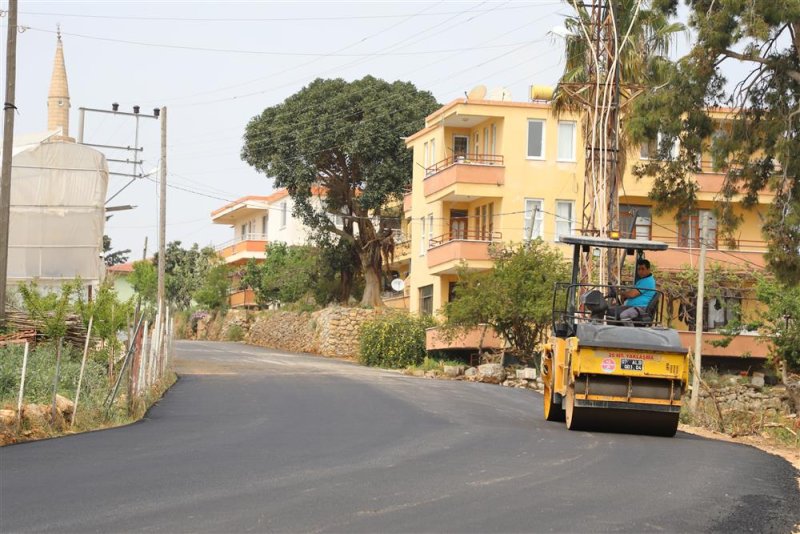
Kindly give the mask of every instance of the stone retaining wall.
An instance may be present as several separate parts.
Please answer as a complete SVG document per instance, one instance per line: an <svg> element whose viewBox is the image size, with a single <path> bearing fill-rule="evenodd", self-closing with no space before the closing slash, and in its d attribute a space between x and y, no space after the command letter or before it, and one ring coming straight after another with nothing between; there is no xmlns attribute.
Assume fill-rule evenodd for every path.
<svg viewBox="0 0 800 534"><path fill-rule="evenodd" d="M782 414L796 413L797 408L790 393L785 386L760 387L749 384L738 384L714 388L714 397L722 412L736 411L740 412L763 413L767 416ZM706 389L702 388L700 394L701 401L710 400L710 395Z"/></svg>
<svg viewBox="0 0 800 534"><path fill-rule="evenodd" d="M295 312L275 310L252 312L241 310L231 310L221 321L221 325L203 324L198 330L200 338L220 340L230 339L229 333L234 326L241 328L245 334L244 339L247 343L265 347L298 352L305 352L340 358L357 358L359 350L359 336L361 324L386 310L379 310L333 306L314 312Z"/></svg>

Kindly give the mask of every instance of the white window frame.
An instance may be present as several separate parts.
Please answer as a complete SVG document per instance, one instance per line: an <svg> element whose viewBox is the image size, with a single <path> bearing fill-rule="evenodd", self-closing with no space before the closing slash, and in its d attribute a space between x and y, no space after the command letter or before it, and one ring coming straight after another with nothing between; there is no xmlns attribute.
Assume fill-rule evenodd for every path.
<svg viewBox="0 0 800 534"><path fill-rule="evenodd" d="M286 228L288 220L288 206L287 201L283 201L281 204L281 224L280 228L282 229Z"/></svg>
<svg viewBox="0 0 800 534"><path fill-rule="evenodd" d="M491 126L491 155L496 155L497 153L496 140L497 142L497 128L496 124L493 123Z"/></svg>
<svg viewBox="0 0 800 534"><path fill-rule="evenodd" d="M524 198L524 214L523 237L523 241L527 240L528 236L528 229L531 223L531 218L535 208L538 204L538 208L532 227L531 239L543 238L544 222L543 199L539 198Z"/></svg>
<svg viewBox="0 0 800 534"><path fill-rule="evenodd" d="M565 235L574 235L576 227L575 214L575 202L571 200L556 200L555 221L555 241L560 242L562 237ZM566 220L559 215L559 205L568 205L570 210L570 218ZM559 230L559 225L565 223L569 223L569 230L567 234L562 234Z"/></svg>
<svg viewBox="0 0 800 534"><path fill-rule="evenodd" d="M489 154L489 137L488 133L489 131L488 127L484 127L483 132L483 155L485 156Z"/></svg>
<svg viewBox="0 0 800 534"><path fill-rule="evenodd" d="M656 159L649 153L650 142L649 140L646 144L640 145L640 150L639 159L647 161ZM680 144L677 137L674 142L673 146L670 152L670 158L675 159L678 157ZM659 132L655 141L655 146L656 154L660 149L663 138L663 134ZM647 156L643 154L643 150L646 146L648 150Z"/></svg>
<svg viewBox="0 0 800 534"><path fill-rule="evenodd" d="M577 121L558 121L558 147L557 161L568 162L576 162ZM569 125L572 127L572 131L570 143L571 153L568 157L562 157L561 151L562 133L562 125Z"/></svg>
<svg viewBox="0 0 800 534"><path fill-rule="evenodd" d="M426 216L421 216L420 219L421 226L420 239L420 249L419 256L425 256L427 248L426 243Z"/></svg>
<svg viewBox="0 0 800 534"><path fill-rule="evenodd" d="M426 173L429 166L429 147L428 142L424 142L423 145L424 156L423 159L423 167Z"/></svg>
<svg viewBox="0 0 800 534"><path fill-rule="evenodd" d="M434 236L433 234L434 232L433 215L431 212L428 216L428 244L432 240Z"/></svg>
<svg viewBox="0 0 800 534"><path fill-rule="evenodd" d="M540 161L545 159L546 149L546 120L542 119L528 119L527 124L526 147L526 159L531 160L538 160ZM541 124L541 143L540 148L541 156L532 156L530 153L530 144L531 124L533 123L537 123Z"/></svg>

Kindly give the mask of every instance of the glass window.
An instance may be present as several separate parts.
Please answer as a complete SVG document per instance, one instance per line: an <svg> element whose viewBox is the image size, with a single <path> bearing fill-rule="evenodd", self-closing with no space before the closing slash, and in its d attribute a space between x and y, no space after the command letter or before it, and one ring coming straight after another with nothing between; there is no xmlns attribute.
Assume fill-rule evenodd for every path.
<svg viewBox="0 0 800 534"><path fill-rule="evenodd" d="M426 219L424 216L420 218L421 223L420 244L420 250L419 255L421 256L425 255L427 247L426 244Z"/></svg>
<svg viewBox="0 0 800 534"><path fill-rule="evenodd" d="M497 135L497 131L496 124L492 124L491 127L491 154L494 155L497 153L496 148Z"/></svg>
<svg viewBox="0 0 800 534"><path fill-rule="evenodd" d="M433 239L434 235L433 236L434 229L433 218L433 214L429 214L428 217L428 236L429 242Z"/></svg>
<svg viewBox="0 0 800 534"><path fill-rule="evenodd" d="M709 248L717 248L717 221L710 210L700 210L683 217L679 223L678 246L683 247L700 248L701 227L703 216L707 217L707 235L706 246Z"/></svg>
<svg viewBox="0 0 800 534"><path fill-rule="evenodd" d="M526 240L530 239L541 238L543 234L542 230L544 213L543 214L542 207L543 201L540 199L525 199L524 230L523 239Z"/></svg>
<svg viewBox="0 0 800 534"><path fill-rule="evenodd" d="M560 121L558 125L558 161L575 161L576 157L575 152L575 141L576 123L572 121Z"/></svg>
<svg viewBox="0 0 800 534"><path fill-rule="evenodd" d="M562 236L573 235L574 221L573 213L574 209L574 203L571 201L556 201L556 241L560 241Z"/></svg>
<svg viewBox="0 0 800 534"><path fill-rule="evenodd" d="M420 312L423 315L427 315L429 316L433 314L433 285L427 285L419 288Z"/></svg>
<svg viewBox="0 0 800 534"><path fill-rule="evenodd" d="M268 226L268 216L263 216L262 219L262 230L263 238L266 239L268 231L267 232Z"/></svg>
<svg viewBox="0 0 800 534"><path fill-rule="evenodd" d="M528 120L528 132L527 155L528 158L537 159L544 159L544 127L545 121L541 120Z"/></svg>
<svg viewBox="0 0 800 534"><path fill-rule="evenodd" d="M285 201L281 203L281 228L282 228L286 227L287 223L287 217L288 215L287 210L288 206L286 201Z"/></svg>
<svg viewBox="0 0 800 534"><path fill-rule="evenodd" d="M650 240L652 233L651 229L652 227L651 208L647 206L627 205L621 204L619 213L620 227L620 237L641 240Z"/></svg>
<svg viewBox="0 0 800 534"><path fill-rule="evenodd" d="M468 144L469 140L467 136L454 135L453 140L453 153L456 160L465 158L467 154L468 150Z"/></svg>
<svg viewBox="0 0 800 534"><path fill-rule="evenodd" d="M659 149L664 139L662 134L658 133L657 138L653 140L649 140L640 146L640 159L646 160L649 159L657 159L659 156ZM677 137L670 148L669 155L670 160L678 157L679 153L679 142Z"/></svg>
<svg viewBox="0 0 800 534"><path fill-rule="evenodd" d="M489 143L488 128L484 128L483 131L483 154L485 155L489 154Z"/></svg>

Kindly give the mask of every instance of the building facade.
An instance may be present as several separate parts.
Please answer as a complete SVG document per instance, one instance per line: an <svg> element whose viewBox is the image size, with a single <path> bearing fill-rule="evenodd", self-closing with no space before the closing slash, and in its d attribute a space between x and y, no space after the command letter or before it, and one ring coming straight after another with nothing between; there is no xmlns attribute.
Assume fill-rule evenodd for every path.
<svg viewBox="0 0 800 534"><path fill-rule="evenodd" d="M393 268L405 281L403 301L412 313L437 314L454 295L458 267L463 264L470 270L492 269L489 247L493 242L518 243L537 237L558 247L560 237L579 230L584 196L585 148L581 133L581 116L570 113L554 114L548 101L523 103L463 98L447 104L426 118L425 127L405 140L413 155L412 186L403 201L404 217ZM711 139L694 175L698 185L696 210L676 218L675 212L656 215L648 195L653 185L653 178L636 179L632 168L657 156L653 144L633 147L627 155L626 167L620 193L620 231L624 237L665 241L670 249L648 255L662 278L698 264L701 220L708 220L707 267L717 264L736 271L751 273L763 269L765 248L760 223L763 210L734 207L734 212L744 218L732 245L717 236L717 224L712 214L726 171L713 165L710 156ZM723 336L715 333L736 316L757 306L747 286L726 290L724 297L706 299L703 310L705 337L703 355L767 357L768 345L755 343L756 333L738 335L726 349L708 343ZM679 329L686 345L693 346L694 325L691 311L670 308L673 326ZM709 111L721 129L729 122L732 110ZM429 348L444 348L434 337L429 337ZM759 200L765 205L771 202L771 195L764 192Z"/></svg>

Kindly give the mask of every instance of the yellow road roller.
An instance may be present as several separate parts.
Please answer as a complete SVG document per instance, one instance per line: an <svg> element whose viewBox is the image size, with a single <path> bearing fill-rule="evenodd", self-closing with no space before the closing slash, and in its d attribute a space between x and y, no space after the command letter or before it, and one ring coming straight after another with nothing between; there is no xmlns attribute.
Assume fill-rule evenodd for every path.
<svg viewBox="0 0 800 534"><path fill-rule="evenodd" d="M566 422L568 429L674 436L677 430L682 396L687 387L689 368L688 351L681 344L676 330L662 326L663 294L656 289L642 291L654 291L647 306L638 310L634 319L620 320L619 311L624 302L617 296L637 287L638 275L629 286L618 287L578 282L581 253L593 255L596 249L621 249L621 258L635 256L636 264L643 263L645 251L667 250L667 244L655 241L579 236L563 237L563 241L573 246L572 281L555 284L553 300L553 321L550 340L545 344L542 361L542 378L544 382L544 415L546 420Z"/></svg>

